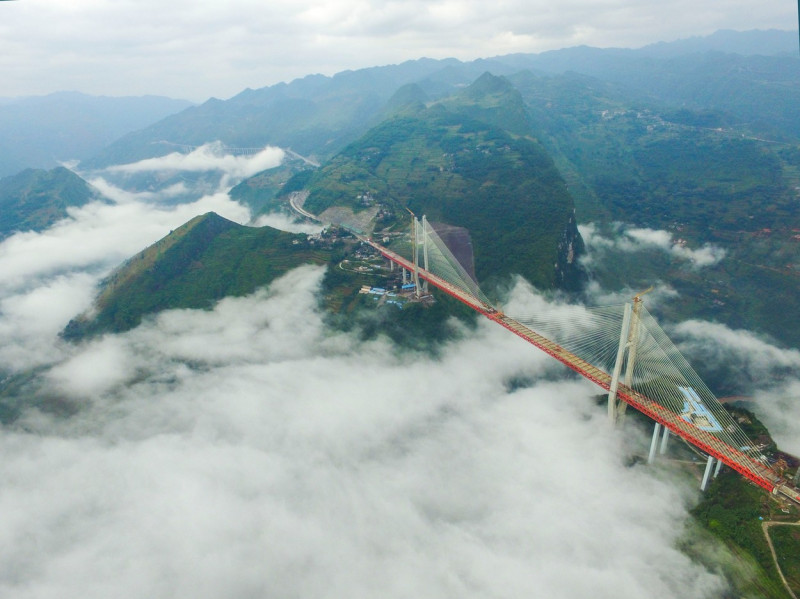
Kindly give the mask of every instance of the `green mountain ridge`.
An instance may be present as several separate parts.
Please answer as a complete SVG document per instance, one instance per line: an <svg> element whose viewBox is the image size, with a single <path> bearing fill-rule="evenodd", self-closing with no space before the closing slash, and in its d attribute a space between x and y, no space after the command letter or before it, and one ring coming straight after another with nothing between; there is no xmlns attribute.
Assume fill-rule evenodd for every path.
<svg viewBox="0 0 800 599"><path fill-rule="evenodd" d="M441 105L451 111L494 126L517 136L530 136L532 132L531 125L526 107L522 96L509 80L501 76L496 76L489 72L485 72L469 86L459 93L439 101Z"/></svg>
<svg viewBox="0 0 800 599"><path fill-rule="evenodd" d="M427 108L416 103L420 90L409 88L411 104L404 112L383 122L316 171L307 170L286 181L292 169L285 165L256 175L234 188L230 196L255 208L272 203L279 189L283 192L309 190L306 208L320 214L332 209L372 215L377 209L363 203L380 203L381 216L374 224L400 231L407 227L406 206L432 219L469 230L475 250L475 266L478 279L500 281L519 273L534 284L549 289L578 287L581 273L576 260L582 249L570 194L548 154L533 138L507 132L489 123L511 126L522 133L530 129L521 95L507 80L485 73L457 95ZM205 308L227 295L247 294L290 268L306 262L324 263L332 259L330 251L315 250L303 235L293 235L266 228L243 227L211 213L195 218L125 263L104 282L92 311L73 320L63 333L68 340L108 331L123 331L138 325L143 317L170 308ZM352 279L355 290L361 283Z"/></svg>
<svg viewBox="0 0 800 599"><path fill-rule="evenodd" d="M329 252L313 248L305 235L287 233L268 227L247 227L228 220L212 212L194 218L127 261L103 282L92 310L72 320L63 332L64 337L71 340L106 332L121 332L137 326L145 316L173 308L208 308L223 297L247 295L301 264L324 264L330 259Z"/></svg>
<svg viewBox="0 0 800 599"><path fill-rule="evenodd" d="M497 280L519 273L536 286L547 289L579 287L580 275L575 258L583 248L575 224L573 203L562 178L545 150L533 138L510 134L489 122L511 123L518 131L527 128L520 94L504 80L485 74L459 95L413 113L408 112L382 122L311 175L306 188L309 193L303 208L328 219L334 210L342 220L341 210L348 210L354 221L369 220L369 227L394 229L407 227L407 208L432 220L469 229L474 244L476 273L479 281ZM485 119L472 118L476 113Z"/></svg>
<svg viewBox="0 0 800 599"><path fill-rule="evenodd" d="M797 259L797 235L800 231L798 152L797 145L769 143L731 127L732 114L719 111L670 110L646 100L632 99L621 87L579 74L543 76L523 72L509 78L525 99L534 133L555 160L575 200L579 222L596 222L610 239L621 235L612 223L671 232L677 246L694 251L709 244L724 251L724 259L697 269L675 255L653 250L648 253L618 252L594 263L593 274L606 289L645 288L659 280L672 285L681 295L662 307L666 321L702 318L769 334L779 342L796 347L800 344L800 321L777 321L773 314L800 311L800 263Z"/></svg>
<svg viewBox="0 0 800 599"><path fill-rule="evenodd" d="M64 167L58 167L49 171L37 169L27 169L15 175L0 179L0 240L18 231L41 231L68 216L67 208L83 206L91 201L101 198L100 194L80 177Z"/></svg>

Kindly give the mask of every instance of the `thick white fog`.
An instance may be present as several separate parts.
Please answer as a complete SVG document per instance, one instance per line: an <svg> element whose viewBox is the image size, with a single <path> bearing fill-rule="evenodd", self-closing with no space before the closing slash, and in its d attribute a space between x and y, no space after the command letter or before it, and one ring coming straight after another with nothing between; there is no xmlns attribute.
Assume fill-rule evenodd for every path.
<svg viewBox="0 0 800 599"><path fill-rule="evenodd" d="M0 431L0 596L20 598L417 597L719 597L725 588L722 580L689 560L676 548L697 492L664 469L627 465L629 455L647 443L630 427L623 432L609 428L604 407L591 400L597 389L568 375L562 366L488 320L445 347L438 357L402 350L386 340L365 342L327 327L316 303L324 269L302 266L248 297L224 299L211 311L181 310L164 312L131 331L71 346L56 336L69 319L89 306L97 281L118 263L197 214L211 210L243 223L251 216L222 191L173 207L106 186L113 202L86 206L46 232L18 234L0 244L0 359L7 374L38 366L39 392L71 408L69 416L30 410ZM520 287L511 301L539 309L545 304Z"/></svg>
<svg viewBox="0 0 800 599"><path fill-rule="evenodd" d="M0 508L4 515L0 540L0 590L13 597L230 597L455 596L641 597L655 593L664 597L711 597L722 588L720 580L693 564L675 548L693 492L645 467L626 468L626 440L607 426L603 409L589 400L593 390L587 383L562 378L561 366L488 321L461 341L449 345L440 359L400 352L385 340L363 344L326 328L315 304L323 269L304 266L250 297L223 300L213 312L170 311L126 334L106 337L75 349L46 373L48 389L74 401L80 410L68 419L32 413L2 433ZM530 387L509 392L508 381L522 376L539 381Z"/></svg>
<svg viewBox="0 0 800 599"><path fill-rule="evenodd" d="M280 164L284 156L284 151L280 148L268 146L256 153L240 155L235 155L228 152L220 141L203 145L193 149L187 153L173 152L161 157L145 159L134 163L112 166L107 169L111 172L133 173L166 171L204 172L209 171L218 171L235 178L245 178Z"/></svg>
<svg viewBox="0 0 800 599"><path fill-rule="evenodd" d="M48 363L61 354L63 347L54 340L70 319L90 306L98 282L119 264L197 215L213 211L228 219L244 224L251 219L247 208L231 200L226 191L249 172L280 164L284 152L277 148L266 148L256 155L237 157L214 154L211 145L200 147L188 161L193 168L202 163L211 171L219 171L219 189L207 195L197 194L193 201L177 204L173 201L176 193L186 194L187 190L173 185L156 191L133 192L116 187L103 178L103 173L93 173L88 181L103 195L103 200L67 210L70 216L44 231L16 233L0 245L0 370L17 370ZM174 170L179 160L167 157L162 161L155 159L147 164L150 170Z"/></svg>
<svg viewBox="0 0 800 599"><path fill-rule="evenodd" d="M620 252L633 253L648 250L658 250L678 259L686 262L694 268L701 268L711 266L721 261L727 253L723 248L707 243L695 250L685 246L685 240L677 239L668 231L634 227L620 223L615 223L613 229L613 236L609 237L602 234L596 225L591 224L580 225L579 230L589 252L583 260L589 265L595 260L602 260L605 253L609 250Z"/></svg>

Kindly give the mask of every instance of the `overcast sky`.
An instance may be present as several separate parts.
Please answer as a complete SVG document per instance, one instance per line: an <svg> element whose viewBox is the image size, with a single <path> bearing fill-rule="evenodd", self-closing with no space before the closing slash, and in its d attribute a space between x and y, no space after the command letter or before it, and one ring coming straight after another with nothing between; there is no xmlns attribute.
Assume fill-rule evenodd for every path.
<svg viewBox="0 0 800 599"><path fill-rule="evenodd" d="M578 45L638 47L649 43L709 34L719 29L795 29L797 5L791 0L603 0L498 0L490 3L483 0L289 0L175 0L167 3L154 0L19 0L0 4L0 97L43 94L66 89L105 95L159 94L199 101L212 97L227 98L247 87L257 88L314 73L333 74L342 70L400 62L421 57L471 59L517 52L536 52Z"/></svg>

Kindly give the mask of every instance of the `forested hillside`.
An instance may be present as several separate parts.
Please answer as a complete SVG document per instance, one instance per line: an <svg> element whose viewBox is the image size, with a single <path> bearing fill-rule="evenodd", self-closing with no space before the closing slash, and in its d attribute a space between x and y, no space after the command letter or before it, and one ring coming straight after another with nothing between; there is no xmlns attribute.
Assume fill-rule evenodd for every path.
<svg viewBox="0 0 800 599"><path fill-rule="evenodd" d="M0 239L17 231L42 230L67 216L67 208L81 206L93 199L97 199L100 195L81 178L62 166L50 171L28 169L16 175L0 179Z"/></svg>

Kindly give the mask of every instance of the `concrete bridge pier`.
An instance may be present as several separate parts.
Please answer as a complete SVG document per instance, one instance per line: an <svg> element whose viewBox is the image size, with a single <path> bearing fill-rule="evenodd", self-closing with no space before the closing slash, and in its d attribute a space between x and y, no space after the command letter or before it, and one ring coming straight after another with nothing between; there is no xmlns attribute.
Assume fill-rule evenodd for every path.
<svg viewBox="0 0 800 599"><path fill-rule="evenodd" d="M659 436L661 431L662 425L659 423L655 423L654 429L649 452L648 457L648 464L652 464L654 462L656 455L656 451L658 447ZM668 432L668 428L664 430Z"/></svg>
<svg viewBox="0 0 800 599"><path fill-rule="evenodd" d="M700 490L704 492L707 488L709 480L711 475L712 469L714 465L715 459L714 457L709 455L703 477L700 486Z"/></svg>
<svg viewBox="0 0 800 599"><path fill-rule="evenodd" d="M670 436L670 432L668 428L664 427L663 433L660 445L659 452L662 456L666 453Z"/></svg>

